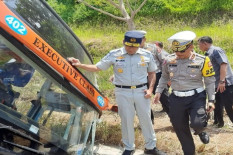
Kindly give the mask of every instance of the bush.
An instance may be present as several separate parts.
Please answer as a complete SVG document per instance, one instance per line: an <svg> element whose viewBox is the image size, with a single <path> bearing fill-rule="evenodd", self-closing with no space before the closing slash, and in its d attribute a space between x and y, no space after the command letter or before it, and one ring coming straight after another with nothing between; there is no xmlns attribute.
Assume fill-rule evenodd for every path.
<svg viewBox="0 0 233 155"><path fill-rule="evenodd" d="M188 21L197 20L199 24L203 24L206 20L209 24L215 19L221 18L224 14L231 18L233 14L233 1L231 0L178 0L148 0L136 16L136 20L138 21L144 18L148 18L151 20L158 20L173 21L174 18L179 20ZM90 26L106 24L107 23L113 23L118 24L123 22L103 14L88 7L81 3L77 3L76 0L47 0L50 6L69 24L82 25L80 24L88 23ZM110 4L105 0L87 0L89 4L108 12L118 16L122 16L120 11ZM142 1L131 0L130 3L133 9L136 9ZM201 18L203 20L198 20Z"/></svg>

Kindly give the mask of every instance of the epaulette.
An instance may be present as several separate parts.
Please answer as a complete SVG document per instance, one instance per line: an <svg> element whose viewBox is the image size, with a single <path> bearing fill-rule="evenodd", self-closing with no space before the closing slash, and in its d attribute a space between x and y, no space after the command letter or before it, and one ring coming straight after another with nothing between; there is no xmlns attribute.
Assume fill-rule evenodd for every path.
<svg viewBox="0 0 233 155"><path fill-rule="evenodd" d="M141 48L141 50L142 52L151 53L148 49Z"/></svg>
<svg viewBox="0 0 233 155"><path fill-rule="evenodd" d="M195 60L201 61L205 61L206 56L204 56L200 54L195 53Z"/></svg>
<svg viewBox="0 0 233 155"><path fill-rule="evenodd" d="M169 63L176 63L176 61L177 57L175 53L167 55L165 59L164 64Z"/></svg>
<svg viewBox="0 0 233 155"><path fill-rule="evenodd" d="M153 51L155 49L155 45L150 43L147 43L144 48L145 49L149 51Z"/></svg>
<svg viewBox="0 0 233 155"><path fill-rule="evenodd" d="M166 59L169 61L170 60L176 59L176 57L177 57L175 53L167 55Z"/></svg>
<svg viewBox="0 0 233 155"><path fill-rule="evenodd" d="M152 43L148 43L146 44L147 48L154 48L155 46L156 45Z"/></svg>
<svg viewBox="0 0 233 155"><path fill-rule="evenodd" d="M195 53L197 57L199 57L205 59L206 56L200 55L202 54Z"/></svg>
<svg viewBox="0 0 233 155"><path fill-rule="evenodd" d="M123 54L122 48L118 48L118 49L111 50L109 53L109 55L119 56Z"/></svg>

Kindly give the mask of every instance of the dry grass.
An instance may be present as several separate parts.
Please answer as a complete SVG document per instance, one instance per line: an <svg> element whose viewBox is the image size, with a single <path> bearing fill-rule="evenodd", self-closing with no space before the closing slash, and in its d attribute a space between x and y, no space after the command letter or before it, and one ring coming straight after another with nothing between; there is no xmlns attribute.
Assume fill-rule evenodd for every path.
<svg viewBox="0 0 233 155"><path fill-rule="evenodd" d="M213 155L211 154L220 155L232 155L233 151L232 146L233 148L233 126L227 116L224 117L225 122L225 126L222 128L217 128L211 124L213 124L213 120L209 120L209 125L207 131L210 135L210 143L206 145L202 144L198 136L193 135L194 140L196 147L196 154L201 155ZM157 147L162 150L167 152L168 155L178 155L182 154L181 146L175 133L168 117L165 113L160 113L161 105L152 105L153 110L155 115L155 121L154 128L156 133L157 141ZM122 146L121 138L120 123L120 119L118 114L111 112L105 111L101 118L102 122L97 126L96 139L96 143L106 144L107 145L111 145ZM141 131L139 127L138 120L139 119L135 118L135 143L137 149L144 149L144 143Z"/></svg>

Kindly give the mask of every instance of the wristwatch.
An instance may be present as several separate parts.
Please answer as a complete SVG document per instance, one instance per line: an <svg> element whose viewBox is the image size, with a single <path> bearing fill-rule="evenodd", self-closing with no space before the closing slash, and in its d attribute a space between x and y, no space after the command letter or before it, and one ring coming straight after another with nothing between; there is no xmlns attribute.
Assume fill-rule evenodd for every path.
<svg viewBox="0 0 233 155"><path fill-rule="evenodd" d="M220 84L224 84L225 82L225 80L220 80L219 82Z"/></svg>

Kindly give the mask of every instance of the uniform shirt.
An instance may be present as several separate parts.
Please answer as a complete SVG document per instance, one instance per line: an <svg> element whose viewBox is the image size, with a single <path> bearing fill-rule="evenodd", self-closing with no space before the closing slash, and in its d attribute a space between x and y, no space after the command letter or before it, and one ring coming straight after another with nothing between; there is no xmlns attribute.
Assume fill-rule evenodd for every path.
<svg viewBox="0 0 233 155"><path fill-rule="evenodd" d="M154 72L157 68L152 54L148 51L144 49L139 48L136 52L135 54L131 55L127 54L127 53L124 47L122 48L116 49L111 51L100 61L96 64L97 67L102 70L107 70L113 64L114 76L113 84L118 85L133 86L142 84L147 83L147 78L148 72Z"/></svg>
<svg viewBox="0 0 233 155"><path fill-rule="evenodd" d="M208 50L206 54L208 55L212 63L214 70L216 74L215 73L216 83L215 81L216 87L217 87L220 80L220 66L222 63L226 63L227 64L226 81L226 85L233 85L233 73L231 67L229 63L226 55L224 50L219 47L211 46ZM223 80L222 78L221 80Z"/></svg>
<svg viewBox="0 0 233 155"><path fill-rule="evenodd" d="M146 45L145 43L144 49L145 49L151 52L153 54L158 70L157 68L156 73L157 73L162 71L162 64L166 56L169 55L163 48L161 51L160 51L156 45L151 43L147 43Z"/></svg>
<svg viewBox="0 0 233 155"><path fill-rule="evenodd" d="M171 80L171 88L176 91L186 91L196 89L202 87L204 87L205 82L206 89L208 94L208 99L210 100L214 100L215 83L214 71L209 58L198 54L193 52L190 57L191 58L185 59L178 59L175 54L168 55L165 60L163 65L163 69L161 78L157 87L156 92L162 93L162 92L166 85L168 80ZM204 83L203 82L203 78L204 79Z"/></svg>

